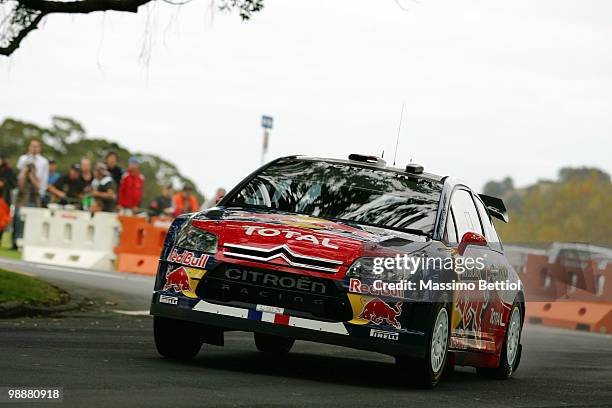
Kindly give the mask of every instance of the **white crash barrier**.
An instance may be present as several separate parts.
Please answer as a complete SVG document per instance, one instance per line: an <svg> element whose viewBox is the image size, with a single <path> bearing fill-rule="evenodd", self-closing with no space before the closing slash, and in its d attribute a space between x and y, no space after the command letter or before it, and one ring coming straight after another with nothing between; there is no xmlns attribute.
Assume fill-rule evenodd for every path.
<svg viewBox="0 0 612 408"><path fill-rule="evenodd" d="M84 211L57 209L29 208L20 208L20 214L25 223L22 243L24 260L54 265L93 269L113 270L116 256L113 250L118 243L121 225L116 214L101 212L92 215L88 212Z"/></svg>

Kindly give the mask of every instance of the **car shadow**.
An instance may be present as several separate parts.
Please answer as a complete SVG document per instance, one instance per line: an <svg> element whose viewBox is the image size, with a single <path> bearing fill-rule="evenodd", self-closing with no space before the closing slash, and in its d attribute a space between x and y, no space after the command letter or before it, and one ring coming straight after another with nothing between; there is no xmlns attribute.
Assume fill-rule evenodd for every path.
<svg viewBox="0 0 612 408"><path fill-rule="evenodd" d="M219 370L275 377L289 378L327 383L382 389L419 389L410 383L406 374L396 367L392 361L377 361L354 357L335 356L296 352L292 352L283 356L277 356L259 352L240 351L236 352L213 352L203 349L195 360L188 362L183 362L160 358L164 364L189 366L210 370ZM462 384L487 381L476 375L475 370L462 367L446 374L440 385Z"/></svg>

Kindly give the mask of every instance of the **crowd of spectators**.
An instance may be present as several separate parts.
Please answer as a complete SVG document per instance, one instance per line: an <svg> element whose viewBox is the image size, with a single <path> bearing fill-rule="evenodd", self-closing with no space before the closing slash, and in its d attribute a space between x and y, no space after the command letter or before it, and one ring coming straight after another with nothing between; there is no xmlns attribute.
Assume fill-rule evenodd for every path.
<svg viewBox="0 0 612 408"><path fill-rule="evenodd" d="M163 216L172 217L212 207L222 199L225 194L225 189L219 189L213 199L205 201L201 208L192 186L185 184L181 191L175 192L171 184L165 185L159 196L155 197L148 206L143 208L141 204L145 179L140 170L141 161L136 157L130 157L125 172L118 164L118 153L110 150L101 161L93 165L88 158L84 158L78 163L72 163L66 174L59 174L55 159L46 159L42 153L42 143L35 139L30 142L26 153L19 157L14 170L5 158L0 155L0 242L5 229L11 222L10 208L13 204L13 247L16 247L16 240L23 235L23 223L18 215L21 207L46 207L50 205L61 205L88 211L94 213L100 211L128 214L144 213L150 216Z"/></svg>

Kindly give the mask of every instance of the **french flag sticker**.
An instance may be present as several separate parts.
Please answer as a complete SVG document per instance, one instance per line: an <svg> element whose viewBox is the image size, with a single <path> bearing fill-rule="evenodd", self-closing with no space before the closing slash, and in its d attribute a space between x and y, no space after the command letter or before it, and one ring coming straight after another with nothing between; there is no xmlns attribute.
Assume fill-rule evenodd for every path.
<svg viewBox="0 0 612 408"><path fill-rule="evenodd" d="M266 322L282 325L289 325L289 316L283 314L285 309L276 307L264 305L257 305L255 310L249 308L247 319L252 320Z"/></svg>

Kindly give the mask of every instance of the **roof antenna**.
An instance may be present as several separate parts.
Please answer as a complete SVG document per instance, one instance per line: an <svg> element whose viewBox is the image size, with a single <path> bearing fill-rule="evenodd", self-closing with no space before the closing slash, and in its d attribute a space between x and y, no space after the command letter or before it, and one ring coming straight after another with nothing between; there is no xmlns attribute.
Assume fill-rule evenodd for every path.
<svg viewBox="0 0 612 408"><path fill-rule="evenodd" d="M405 103L403 103L402 106L399 124L397 137L396 142L395 151L394 155L393 166L395 166L396 162L396 158L399 141L400 133L402 124L404 108L405 107Z"/></svg>
<svg viewBox="0 0 612 408"><path fill-rule="evenodd" d="M384 148L382 151L381 158L384 158Z"/></svg>

